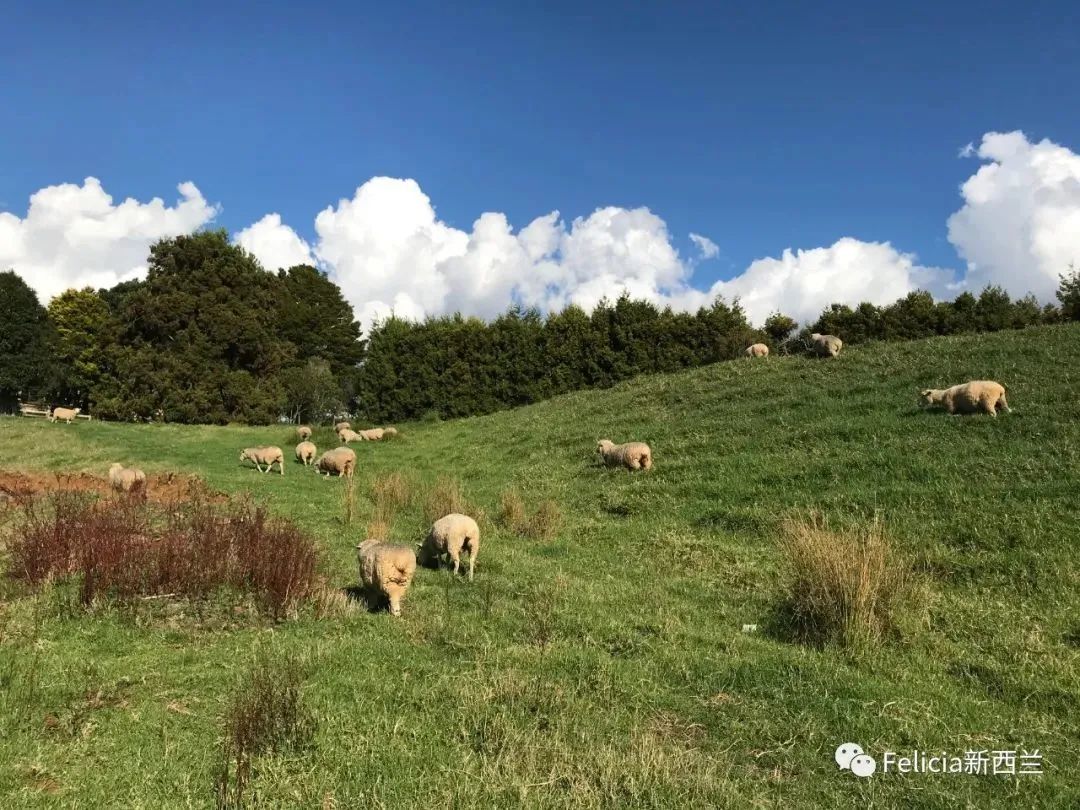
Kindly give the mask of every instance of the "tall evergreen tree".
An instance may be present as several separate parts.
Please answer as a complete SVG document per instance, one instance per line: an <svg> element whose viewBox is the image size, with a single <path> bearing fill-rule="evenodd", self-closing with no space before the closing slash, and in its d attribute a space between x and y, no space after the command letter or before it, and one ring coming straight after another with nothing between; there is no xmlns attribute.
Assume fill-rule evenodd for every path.
<svg viewBox="0 0 1080 810"><path fill-rule="evenodd" d="M1080 320L1080 269L1070 266L1069 270L1060 276L1060 285L1056 295L1060 305L1061 317L1066 320Z"/></svg>
<svg viewBox="0 0 1080 810"><path fill-rule="evenodd" d="M764 324L764 330L775 346L778 346L786 341L798 329L798 323L792 318L779 312L769 315Z"/></svg>
<svg viewBox="0 0 1080 810"><path fill-rule="evenodd" d="M299 265L277 272L281 302L281 313L277 326L278 335L295 345L297 361L319 358L325 361L336 376L341 377L354 374L364 355L364 342L361 338L361 326L355 319L352 307L345 299L339 287L323 273L310 265Z"/></svg>
<svg viewBox="0 0 1080 810"><path fill-rule="evenodd" d="M152 246L147 278L121 295L117 308L121 329L115 372L108 384L103 384L99 406L118 418L149 418L160 410L169 421L223 423L228 421L265 422L277 419L283 408L282 372L295 358L295 348L277 332L281 305L277 277L264 271L252 255L229 242L226 231L220 230L163 240Z"/></svg>
<svg viewBox="0 0 1080 810"><path fill-rule="evenodd" d="M110 357L115 352L115 339L119 326L115 321L104 297L89 287L81 290L69 289L52 300L48 307L48 316L52 324L50 347L52 355L57 366L54 384L54 394L58 400L90 410L96 388L108 372Z"/></svg>
<svg viewBox="0 0 1080 810"><path fill-rule="evenodd" d="M0 272L0 364L0 410L11 411L15 409L20 398L26 399L41 396L49 377L51 364L48 348L50 329L45 308L41 306L35 293L15 271Z"/></svg>

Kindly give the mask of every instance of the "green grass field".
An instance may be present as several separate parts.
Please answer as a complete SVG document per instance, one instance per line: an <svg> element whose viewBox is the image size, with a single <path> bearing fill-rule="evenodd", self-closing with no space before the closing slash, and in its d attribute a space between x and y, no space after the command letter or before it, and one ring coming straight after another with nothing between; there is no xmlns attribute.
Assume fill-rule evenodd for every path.
<svg viewBox="0 0 1080 810"><path fill-rule="evenodd" d="M35 595L8 584L0 611L0 807L206 807L215 803L212 781L228 698L256 656L294 654L309 664L302 695L317 721L311 743L258 759L252 789L263 807L703 807L1067 807L1080 802L1080 326L851 348L833 362L786 358L726 363L684 373L633 380L606 391L577 393L515 411L453 422L403 425L397 442L358 444L357 518L344 525L342 484L288 462L284 478L239 466L238 449L259 442L293 446L288 427L234 428L0 420L0 467L104 474L111 461L140 464L147 472L190 471L226 492L246 492L301 525L325 546L330 580L341 589L357 582L354 550L372 510L370 483L392 470L406 473L420 496L439 478L452 475L488 517L475 582L420 569L400 618L362 611L344 618L301 617L278 624L217 618L194 607L72 610L60 586ZM903 636L860 651L800 645L768 631L784 590L778 535L782 518L815 512L839 526L880 521L925 584ZM882 751L1039 750L1042 776L882 774L863 780L837 769L832 752L851 740L881 760ZM916 391L975 378L1004 381L1014 411L1001 417L953 417L917 408ZM556 539L541 542L512 535L493 521L501 491L514 486L531 505L554 498L564 517ZM597 466L593 450L602 437L647 440L655 452L655 470L634 475ZM425 527L420 497L391 524L391 539L418 542ZM322 428L314 438L322 450L331 434Z"/></svg>

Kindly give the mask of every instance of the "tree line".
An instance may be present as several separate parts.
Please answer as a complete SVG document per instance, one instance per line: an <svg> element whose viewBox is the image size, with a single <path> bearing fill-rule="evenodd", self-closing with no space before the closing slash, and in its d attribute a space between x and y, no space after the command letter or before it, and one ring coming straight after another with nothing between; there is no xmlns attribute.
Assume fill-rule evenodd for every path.
<svg viewBox="0 0 1080 810"><path fill-rule="evenodd" d="M88 409L95 417L128 421L159 420L192 423L269 423L285 416L299 420L315 419L344 407L352 399L364 350L360 327L339 288L317 269L304 265L268 274L251 254L230 243L225 230L202 232L160 241L151 248L146 279L122 283L108 290L69 289L42 308L32 290L13 272L0 274L0 301L6 301L7 323L0 327L0 406L11 410L17 400L40 399Z"/></svg>
<svg viewBox="0 0 1080 810"><path fill-rule="evenodd" d="M1071 269L1062 278L1058 306L1042 306L1031 296L1014 300L997 286L942 302L919 290L888 306L833 304L802 332L791 317L775 312L759 329L751 326L738 302L717 301L695 313L676 312L624 296L615 301L602 301L590 314L575 305L546 315L515 306L490 322L457 314L412 322L391 316L374 326L365 340L341 289L316 268L304 265L269 273L222 231L207 231L160 241L151 248L146 278L102 290L67 290L43 308L32 291L15 272L0 273L0 302L6 319L0 325L0 410L13 410L20 399L83 407L97 418L198 423L321 421L346 412L373 423L424 418L458 418L526 404L570 391L607 386L640 374L675 371L739 357L750 343L763 342L780 354L806 351L810 332L836 334L849 344L1018 328L1080 318L1080 273Z"/></svg>

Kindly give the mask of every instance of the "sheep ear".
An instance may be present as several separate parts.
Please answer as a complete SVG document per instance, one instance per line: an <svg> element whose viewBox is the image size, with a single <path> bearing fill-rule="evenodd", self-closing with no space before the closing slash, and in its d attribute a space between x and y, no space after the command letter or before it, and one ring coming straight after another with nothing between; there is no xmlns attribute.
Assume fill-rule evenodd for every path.
<svg viewBox="0 0 1080 810"><path fill-rule="evenodd" d="M926 396L930 394L931 390L932 389L924 389L920 392L922 396Z"/></svg>

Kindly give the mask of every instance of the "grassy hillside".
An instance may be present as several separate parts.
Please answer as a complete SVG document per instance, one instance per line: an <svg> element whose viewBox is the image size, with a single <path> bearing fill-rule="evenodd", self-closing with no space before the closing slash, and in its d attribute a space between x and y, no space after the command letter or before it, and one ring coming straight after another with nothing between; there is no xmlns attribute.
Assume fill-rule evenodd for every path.
<svg viewBox="0 0 1080 810"><path fill-rule="evenodd" d="M287 463L284 478L239 467L238 449L258 442L292 446L288 428L228 428L0 420L0 468L103 473L112 460L139 463L149 472L192 471L223 491L246 492L302 525L325 545L330 578L342 589L356 582L354 547L372 510L370 484L390 471L407 473L419 498L392 523L391 538L416 542L423 532L422 495L439 477L455 476L488 517L474 584L443 571L419 571L400 620L380 612L323 620L306 615L277 625L118 609L71 610L55 590L31 597L10 586L0 611L0 804L6 807L213 806L212 774L227 699L256 654L296 653L311 666L302 694L318 720L310 746L258 759L254 787L264 807L555 806L1067 806L1080 804L1080 486L1080 328L1072 326L848 349L832 363L790 358L727 363L680 374L634 380L607 391L577 393L511 412L447 423L403 425L400 441L359 445L358 519L343 525L343 485ZM922 580L924 595L903 635L868 652L801 645L771 631L783 588L778 532L783 517L816 512L838 527L879 520ZM879 757L884 750L1039 749L1043 776L878 775L864 781L837 770L832 751L848 740ZM1008 384L1012 415L953 418L916 407L917 389L988 377ZM518 487L530 505L554 498L564 519L554 541L522 540L492 521L502 490ZM604 438L650 442L656 469L638 476L596 466L592 450Z"/></svg>

